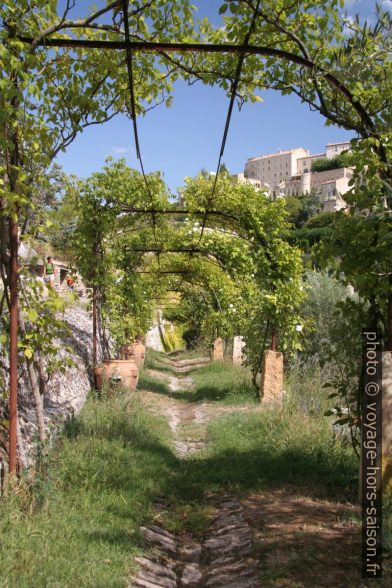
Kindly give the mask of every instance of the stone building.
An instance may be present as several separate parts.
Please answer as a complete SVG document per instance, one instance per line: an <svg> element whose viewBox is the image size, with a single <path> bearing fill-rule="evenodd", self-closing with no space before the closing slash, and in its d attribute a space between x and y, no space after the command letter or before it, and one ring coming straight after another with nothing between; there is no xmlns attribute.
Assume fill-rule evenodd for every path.
<svg viewBox="0 0 392 588"><path fill-rule="evenodd" d="M19 246L19 261L21 268L26 270L30 276L43 280L44 272L44 264L46 261L46 256L40 255L27 243L22 241ZM59 293L67 291L66 276L72 272L71 268L68 262L53 258L53 262L55 270L54 283L54 287ZM87 294L87 290L82 281L80 276L76 274L75 291L80 298L85 298Z"/></svg>
<svg viewBox="0 0 392 588"><path fill-rule="evenodd" d="M255 189L259 190L264 187L264 186L261 181L253 178L246 178L244 174L240 173L241 174L236 174L231 176L232 179L234 183L239 184L249 184L256 188Z"/></svg>
<svg viewBox="0 0 392 588"><path fill-rule="evenodd" d="M346 207L343 196L349 189L349 184L352 174L352 168L338 168L318 172L312 171L312 166L315 161L321 159L331 160L341 153L350 149L350 142L339 142L326 145L325 153L311 154L308 150L301 147L289 150L272 153L248 159L245 165L244 173L232 176L234 181L238 183L249 183L259 189L265 188L271 197L280 197L290 195L300 195L313 192L318 194L324 210L330 211L339 210Z"/></svg>
<svg viewBox="0 0 392 588"><path fill-rule="evenodd" d="M283 180L286 180L297 173L297 162L300 157L304 157L309 155L309 151L301 147L289 150L281 151L260 156L248 159L245 165L244 176L247 180L252 179L259 180L262 186L264 185L272 189Z"/></svg>

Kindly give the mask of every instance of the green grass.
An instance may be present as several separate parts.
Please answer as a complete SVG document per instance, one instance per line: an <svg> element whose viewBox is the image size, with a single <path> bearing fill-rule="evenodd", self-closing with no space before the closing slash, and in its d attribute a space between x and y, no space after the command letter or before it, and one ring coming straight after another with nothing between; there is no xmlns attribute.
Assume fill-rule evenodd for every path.
<svg viewBox="0 0 392 588"><path fill-rule="evenodd" d="M164 381L155 377L143 370L140 375L138 383L138 390L147 390L160 393L169 395L170 393L169 389L168 384Z"/></svg>
<svg viewBox="0 0 392 588"><path fill-rule="evenodd" d="M172 373L173 371L170 365L164 362L166 361L168 356L164 353L155 351L150 348L147 348L145 360L144 369L153 369Z"/></svg>
<svg viewBox="0 0 392 588"><path fill-rule="evenodd" d="M167 354L170 359L177 360L192 359L202 357L208 357L208 352L203 349L194 349L190 350L183 349L179 350L173 351Z"/></svg>
<svg viewBox="0 0 392 588"><path fill-rule="evenodd" d="M332 378L331 367L327 365L321 368L318 362L309 360L302 362L298 359L292 361L289 366L285 366L285 378L284 387L286 392L284 401L286 410L299 410L304 413L312 415L323 415L325 411L332 407L335 403L327 396L334 390L324 387Z"/></svg>
<svg viewBox="0 0 392 588"><path fill-rule="evenodd" d="M0 499L0 586L24 588L77 586L101 588L124 586L124 579L133 555L140 550L139 526L150 519L153 496L166 491L176 461L167 445L168 431L166 423L141 411L137 397L131 400L121 397L109 402L100 402L90 399L82 413L68 428L59 448L53 452L48 466L49 478L32 489L20 483L16 499Z"/></svg>
<svg viewBox="0 0 392 588"><path fill-rule="evenodd" d="M385 553L390 557L392 556L392 493L388 492L387 494L383 496L383 548Z"/></svg>
<svg viewBox="0 0 392 588"><path fill-rule="evenodd" d="M139 528L152 519L154 498L160 496L168 506L161 519L169 529L199 535L208 527L210 511L203 498L205 491L231 491L239 494L289 484L312 496L341 500L355 500L357 484L357 461L351 449L332 437L329 420L321 415L305 412L293 401L280 412L271 410L231 414L214 419L205 427L184 426L183 437L197 438L206 434L208 443L206 448L181 461L174 456L166 422L143 411L138 393L128 397L119 394L112 400L91 398L80 415L68 427L57 449L52 452L48 466L48 476L32 490L24 482L18 485L17 497L0 499L0 588L73 587L115 588L124 586L134 555L143 551ZM192 372L196 391L191 400L204 399L220 403L254 402L248 371L217 363ZM144 372L141 381L150 390L153 382ZM168 394L167 390L161 387L158 392Z"/></svg>
<svg viewBox="0 0 392 588"><path fill-rule="evenodd" d="M208 447L180 464L173 489L173 503L184 500L199 501L204 490L216 490L220 488L235 488L239 491L269 487L267 485L296 484L317 497L356 501L358 467L357 460L350 446L339 439L334 439L330 419L322 415L328 404L327 392L322 386L326 379L325 374L312 368L303 373L298 365L288 373L285 387L287 391L282 411L266 410L262 412L230 414L210 421L207 431ZM173 392L156 390L177 400L192 402L203 400L224 405L248 404L256 406L259 401L248 370L225 362L216 362L191 371L194 390ZM183 437L197 438L201 433L201 428L187 424L181 432Z"/></svg>
<svg viewBox="0 0 392 588"><path fill-rule="evenodd" d="M258 402L257 392L252 384L251 375L248 369L225 362L216 362L194 370L191 373L195 389L193 400L204 400L226 404L235 404L254 403Z"/></svg>
<svg viewBox="0 0 392 588"><path fill-rule="evenodd" d="M293 414L275 412L271 410L259 413L240 413L227 415L211 422L208 433L209 443L203 454L196 457L202 461L194 483L202 486L220 484L242 491L256 488L288 484L295 484L303 488L307 488L312 495L340 500L355 500L357 468L357 462L351 448L346 447L340 442L332 439L330 428L325 419L318 419L297 413Z"/></svg>
<svg viewBox="0 0 392 588"><path fill-rule="evenodd" d="M139 387L167 395L178 400L190 402L207 401L230 405L245 404L250 403L254 404L258 402L257 392L252 384L250 370L225 362L213 362L191 370L185 373L175 372L170 365L163 364L165 355L158 352L149 352L146 361L146 367L175 375L179 379L191 376L193 381L193 390L170 392L166 383L144 372L141 374Z"/></svg>
<svg viewBox="0 0 392 588"><path fill-rule="evenodd" d="M175 531L202 535L209 526L209 511L203 499L205 492L217 492L228 491L240 495L245 494L249 491L266 491L270 488L295 486L301 495L346 502L356 502L358 463L351 449L331 437L331 431L326 419L317 419L308 415L267 411L255 413L236 413L217 418L209 423L207 434L208 444L206 448L177 463L171 482L170 491L165 497L167 508L161 519L167 527ZM200 431L195 430L195 439Z"/></svg>

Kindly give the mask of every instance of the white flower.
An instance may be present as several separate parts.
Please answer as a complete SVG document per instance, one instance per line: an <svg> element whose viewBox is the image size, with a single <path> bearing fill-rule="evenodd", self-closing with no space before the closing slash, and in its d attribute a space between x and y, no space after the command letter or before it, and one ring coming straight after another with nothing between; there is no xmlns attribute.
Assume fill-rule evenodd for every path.
<svg viewBox="0 0 392 588"><path fill-rule="evenodd" d="M296 326L296 331L301 332L303 329L303 325L299 325L301 324L297 325Z"/></svg>

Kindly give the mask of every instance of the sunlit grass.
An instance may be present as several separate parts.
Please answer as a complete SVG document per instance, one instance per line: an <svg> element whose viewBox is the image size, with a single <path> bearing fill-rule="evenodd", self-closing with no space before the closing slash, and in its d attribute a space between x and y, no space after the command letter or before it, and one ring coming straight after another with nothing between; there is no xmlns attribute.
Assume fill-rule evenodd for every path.
<svg viewBox="0 0 392 588"><path fill-rule="evenodd" d="M0 500L0 586L24 588L53 586L122 587L133 555L140 550L139 526L150 518L153 497L164 490L175 460L166 443L168 432L166 423L143 412L136 398L128 399L121 396L109 402L90 400L79 417L69 426L59 448L53 452L48 468L49 473L46 479L36 482L36 487L28 490L22 483L17 498Z"/></svg>
<svg viewBox="0 0 392 588"><path fill-rule="evenodd" d="M217 362L208 364L205 366L192 371L192 377L195 389L194 400L207 400L227 404L239 404L254 403L258 402L258 394L252 383L250 370L227 362Z"/></svg>
<svg viewBox="0 0 392 588"><path fill-rule="evenodd" d="M256 398L248 371L225 363L215 363L193 371L194 392L183 390L181 400L203 400L220 405L248 404L250 410L221 416L199 426L190 423L179 431L183 438L207 439L207 447L179 461L173 453L166 419L149 415L142 403L142 388L173 396L164 382L142 373L138 392L128 396L118 393L110 401L104 394L100 401L92 397L78 417L70 423L58 447L51 454L45 478L37 477L33 489L26 483L19 483L17 497L0 499L0 586L21 588L58 586L115 587L125 586L134 555L144 550L138 527L152 521L154 499L159 496L166 506L160 521L173 531L201 535L209 525L210 506L205 503L204 494L209 491L243 493L294 484L299 491L321 498L356 501L358 463L351 449L332 437L330 420L319 411L303 411L298 390L282 410L257 410Z"/></svg>

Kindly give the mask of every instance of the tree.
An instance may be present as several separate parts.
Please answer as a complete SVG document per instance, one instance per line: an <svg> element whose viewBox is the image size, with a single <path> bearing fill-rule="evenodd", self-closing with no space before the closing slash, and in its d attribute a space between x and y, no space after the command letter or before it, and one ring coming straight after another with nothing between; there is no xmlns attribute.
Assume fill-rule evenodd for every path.
<svg viewBox="0 0 392 588"><path fill-rule="evenodd" d="M343 2L324 0L316 3L312 0L264 2L257 6L255 0L240 0L222 4L220 12L225 14L225 27L216 30L207 22L201 31L210 42L241 43L254 13L256 18L242 70L238 96L245 98L259 89L272 88L284 94L294 94L324 117L328 125L335 124L355 132L361 139L352 141L352 161L354 176L350 193L345 196L351 207L350 215L338 215L336 225L334 255L341 256L343 272L348 282L355 283L359 293L369 305L369 324L383 326L385 335L385 348L392 349L392 276L390 262L386 253L391 233L391 212L390 201L392 189L391 146L390 124L391 118L391 19L389 13L377 7L375 25L361 24L359 17L351 21L341 19L339 11L343 6ZM200 58L197 76L207 83L217 83L229 91L238 60L237 56L229 55L219 64L214 54ZM355 257L360 238L362 256L365 266ZM364 266L370 270L371 280L364 280ZM340 240L344 234L354 238Z"/></svg>
<svg viewBox="0 0 392 588"><path fill-rule="evenodd" d="M312 162L311 171L314 172L321 172L329 170L342 168L346 167L350 167L354 162L351 153L342 153L330 159L324 158L317 159Z"/></svg>
<svg viewBox="0 0 392 588"><path fill-rule="evenodd" d="M123 159L114 161L109 158L101 172L96 172L88 179L79 183L79 192L77 200L78 219L71 248L77 267L87 284L91 287L96 288L99 300L99 313L104 355L110 356L109 333L114 341L117 349L133 340L137 335L148 330L154 310L154 304L150 304L156 292L156 286L152 277L140 276L135 273L144 268L143 250L146 246L159 248L167 232L165 219L156 215L143 214L146 204L146 186L142 174L128 167ZM161 209L169 208L169 193L158 172L146 176L152 201L149 207Z"/></svg>
<svg viewBox="0 0 392 588"><path fill-rule="evenodd" d="M220 176L212 204L210 200L213 182L209 175L202 174L194 179L188 179L183 194L184 205L190 212L205 209L206 213L196 231L191 230L190 245L198 245L217 256L223 263L224 273L230 277L235 287L233 293L235 298L229 301L228 319L233 321L233 316L230 312L230 302L238 313L235 322L237 332L244 336L246 344L246 354L255 379L261 368L261 357L264 350L270 347L272 337L277 336L279 349L291 351L300 346L297 324L301 323L299 309L304 296L302 289L302 262L300 250L287 242L288 225L284 199L273 200L248 184L233 184L228 175ZM207 212L219 212L216 216Z"/></svg>
<svg viewBox="0 0 392 588"><path fill-rule="evenodd" d="M24 322L18 308L18 225L24 226L32 211L31 187L34 182L33 168L46 169L60 150L65 149L85 127L110 120L119 112L130 112L129 100L128 69L123 55L94 50L60 48L49 50L39 48L39 44L54 34L67 38L84 35L91 39L113 39L123 35L124 15L119 9L119 1L109 2L104 7L76 20L69 17L74 2L67 0L63 11L58 12L57 2L41 0L15 2L8 0L0 5L0 175L2 186L0 197L0 266L3 288L1 308L3 329L10 331L9 346L10 368L10 403L12 418L10 433L10 472L16 472L16 425L18 374L18 323ZM147 2L126 12L131 35L146 39L151 35L161 35L164 27L167 38L191 32L189 5L186 0L171 3L159 2ZM135 60L134 71L137 82L136 107L138 113L142 113L162 102L170 103L168 95L171 88L169 75L176 76L175 68L158 62L153 55L144 55ZM102 22L110 13L113 18L108 22ZM177 15L182 12L183 20Z"/></svg>

